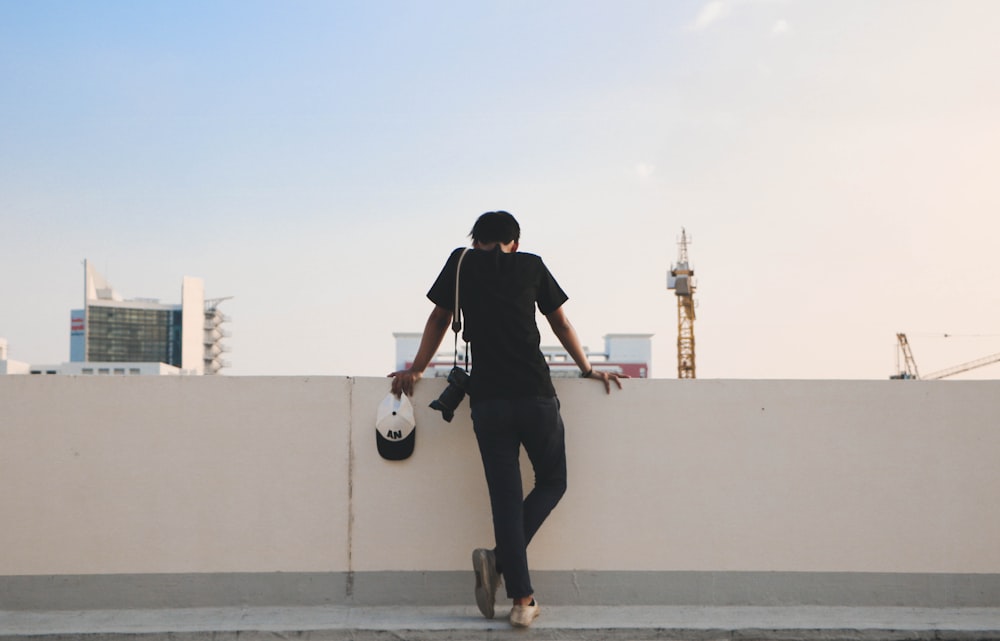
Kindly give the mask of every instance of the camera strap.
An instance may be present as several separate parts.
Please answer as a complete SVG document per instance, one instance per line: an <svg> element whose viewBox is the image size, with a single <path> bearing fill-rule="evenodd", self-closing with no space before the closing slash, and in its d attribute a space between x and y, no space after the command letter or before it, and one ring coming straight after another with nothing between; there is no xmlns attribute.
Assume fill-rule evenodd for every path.
<svg viewBox="0 0 1000 641"><path fill-rule="evenodd" d="M466 254L471 248L464 248L458 260L455 279L455 302L452 326L453 331L455 335L454 338L455 345L453 366L457 366L458 347L458 339L459 333L462 329L462 315L459 298L459 281L461 266ZM465 359L465 369L467 373L469 369L469 352L468 343L466 340Z"/></svg>

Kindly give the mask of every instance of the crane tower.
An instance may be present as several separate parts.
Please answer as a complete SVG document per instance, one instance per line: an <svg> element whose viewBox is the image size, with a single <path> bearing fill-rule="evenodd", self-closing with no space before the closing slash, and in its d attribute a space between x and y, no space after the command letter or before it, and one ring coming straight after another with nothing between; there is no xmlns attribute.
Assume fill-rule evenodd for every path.
<svg viewBox="0 0 1000 641"><path fill-rule="evenodd" d="M678 379L696 379L695 356L695 343L694 326L695 314L694 295L696 288L693 269L689 267L686 230L682 228L681 238L679 242L679 255L678 262L672 266L668 276L668 289L674 290L677 298L678 312L677 352L678 366Z"/></svg>

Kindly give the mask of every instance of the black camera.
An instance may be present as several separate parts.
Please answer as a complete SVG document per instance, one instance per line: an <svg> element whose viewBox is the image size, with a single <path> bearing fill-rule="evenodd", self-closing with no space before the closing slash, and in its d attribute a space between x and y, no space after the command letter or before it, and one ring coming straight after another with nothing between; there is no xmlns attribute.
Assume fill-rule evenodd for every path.
<svg viewBox="0 0 1000 641"><path fill-rule="evenodd" d="M460 367L456 366L449 372L447 379L448 385L438 398L430 403L430 407L441 412L443 417L446 422L451 422L454 415L454 411L462 401L466 394L466 389L469 379L469 374Z"/></svg>

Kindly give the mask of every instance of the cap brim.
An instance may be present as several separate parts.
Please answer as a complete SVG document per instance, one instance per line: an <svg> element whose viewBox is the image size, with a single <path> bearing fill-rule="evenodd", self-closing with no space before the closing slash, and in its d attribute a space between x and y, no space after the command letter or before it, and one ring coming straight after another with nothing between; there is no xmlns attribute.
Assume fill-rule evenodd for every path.
<svg viewBox="0 0 1000 641"><path fill-rule="evenodd" d="M391 460L402 460L411 456L414 450L415 442L415 428L413 428L407 436L400 440L390 440L386 438L376 429L377 448L379 453L384 459Z"/></svg>

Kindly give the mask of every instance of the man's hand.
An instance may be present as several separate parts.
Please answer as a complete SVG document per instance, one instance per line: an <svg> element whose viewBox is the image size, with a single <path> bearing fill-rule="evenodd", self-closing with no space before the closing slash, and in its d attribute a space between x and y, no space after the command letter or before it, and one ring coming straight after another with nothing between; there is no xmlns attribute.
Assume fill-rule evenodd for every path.
<svg viewBox="0 0 1000 641"><path fill-rule="evenodd" d="M554 333L576 364L580 367L582 372L586 372L585 378L601 381L604 385L607 393L610 394L612 380L618 388L622 389L621 379L630 377L629 376L612 372L597 371L593 369L581 344L575 329L570 322L564 311L562 306L545 316L546 317Z"/></svg>
<svg viewBox="0 0 1000 641"><path fill-rule="evenodd" d="M388 377L393 378L391 391L398 398L402 392L412 397L415 384L422 376L424 370L431 361L451 325L453 311L449 309L436 305L428 317L419 347L409 369L400 370L389 374Z"/></svg>
<svg viewBox="0 0 1000 641"><path fill-rule="evenodd" d="M391 389L392 393L398 398L402 392L409 396L413 396L415 382L422 377L422 372L416 371L412 369L407 369L390 373L388 377L393 378Z"/></svg>
<svg viewBox="0 0 1000 641"><path fill-rule="evenodd" d="M618 389L622 389L621 379L631 378L629 376L612 372L607 372L595 370L591 370L590 374L585 378L600 381L604 384L607 393L611 394L611 382L613 381L617 385Z"/></svg>

